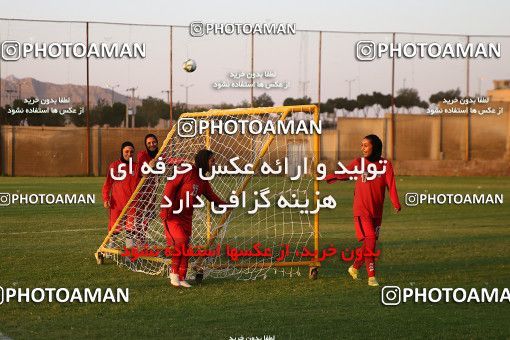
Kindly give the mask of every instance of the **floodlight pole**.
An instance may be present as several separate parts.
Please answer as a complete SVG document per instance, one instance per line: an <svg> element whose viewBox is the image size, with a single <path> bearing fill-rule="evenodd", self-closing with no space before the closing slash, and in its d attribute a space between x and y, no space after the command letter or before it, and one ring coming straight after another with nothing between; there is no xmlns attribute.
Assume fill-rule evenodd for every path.
<svg viewBox="0 0 510 340"><path fill-rule="evenodd" d="M396 159L395 150L395 53L392 57L391 80L391 122L390 137L391 143L390 147L391 155L391 159L394 160ZM392 33L392 40L393 46L395 45L396 35L395 33Z"/></svg>
<svg viewBox="0 0 510 340"><path fill-rule="evenodd" d="M170 90L162 90L161 93L166 93L167 95L167 100L169 104L170 102ZM171 120L170 118L170 122L169 125L171 129Z"/></svg>
<svg viewBox="0 0 510 340"><path fill-rule="evenodd" d="M170 63L169 68L170 72L169 97L169 117L170 121L169 124L169 128L171 131L173 124L173 26L170 26L169 43L170 54L169 63Z"/></svg>
<svg viewBox="0 0 510 340"><path fill-rule="evenodd" d="M351 79L349 80L345 80L348 84L348 99L351 100L351 86L354 81L356 81L356 79Z"/></svg>
<svg viewBox="0 0 510 340"><path fill-rule="evenodd" d="M470 160L470 143L471 135L470 137L471 125L471 121L470 116L471 106L470 101L468 101L467 110L465 130L465 160L468 161ZM466 97L470 97L470 58L468 53L466 60ZM467 39L467 47L470 43L470 37L468 34Z"/></svg>
<svg viewBox="0 0 510 340"><path fill-rule="evenodd" d="M89 70L89 61L90 57L87 53L86 62L86 165L87 173L86 171L87 176L91 176L90 155L90 144L91 140L90 129L90 93ZM86 22L86 46L89 46L89 22Z"/></svg>
<svg viewBox="0 0 510 340"><path fill-rule="evenodd" d="M114 100L114 89L120 87L120 85L119 84L113 85L111 85L107 84L107 87L111 89L112 102L112 106L113 108Z"/></svg>
<svg viewBox="0 0 510 340"><path fill-rule="evenodd" d="M8 93L9 103L11 105L13 105L12 94L17 92L16 90L10 89L6 89L5 92Z"/></svg>
<svg viewBox="0 0 510 340"><path fill-rule="evenodd" d="M136 107L134 94L137 89L137 87L131 87L133 88L129 88L125 91L131 92L131 96L132 114L133 118L132 119L133 122L132 127L134 127L134 117L136 113ZM129 127L129 117L130 116L126 115L126 127Z"/></svg>
<svg viewBox="0 0 510 340"><path fill-rule="evenodd" d="M253 78L254 70L254 34L252 31L251 38L251 74L252 74L250 90L250 104L253 109L254 106L254 76Z"/></svg>
<svg viewBox="0 0 510 340"><path fill-rule="evenodd" d="M3 167L4 167L3 161L2 144L2 120L0 120L0 176L4 175ZM2 108L2 95L1 76L1 59L3 58L0 58L0 108Z"/></svg>
<svg viewBox="0 0 510 340"><path fill-rule="evenodd" d="M319 34L319 38L318 57L318 90L317 88L318 94L317 93L318 98L317 101L318 103L319 111L318 111L320 115L321 95L321 77L322 57L322 31L320 31Z"/></svg>
<svg viewBox="0 0 510 340"><path fill-rule="evenodd" d="M193 84L187 85L181 84L180 86L185 88L185 106L187 112L188 110L188 89L193 86L195 85Z"/></svg>

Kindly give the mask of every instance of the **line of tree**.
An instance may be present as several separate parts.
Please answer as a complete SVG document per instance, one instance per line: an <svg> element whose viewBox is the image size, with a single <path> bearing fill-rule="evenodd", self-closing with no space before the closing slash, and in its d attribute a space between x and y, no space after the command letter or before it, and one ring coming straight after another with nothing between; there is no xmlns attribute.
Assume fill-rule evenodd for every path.
<svg viewBox="0 0 510 340"><path fill-rule="evenodd" d="M71 124L81 127L86 125L86 114L79 114L63 115L50 113L40 114L36 113L8 114L9 108L20 108L25 110L32 108L38 108L40 104L29 105L23 100L16 99L13 104L0 107L0 124L6 125L55 126L63 126ZM371 111L378 117L391 107L391 95L373 91L371 94L359 94L356 99L349 99L344 97L332 98L320 104L321 113L333 113L339 110L343 115L352 114L367 117ZM117 101L112 106L105 99L100 99L91 109L89 117L90 126L103 126L118 127L124 124L126 113L126 105ZM143 99L141 105L136 106L135 127L154 127L159 124L160 119L169 120L169 104L160 98L150 97ZM427 109L430 103L421 100L416 89L405 88L399 90L395 99L396 112L409 112L414 108ZM435 92L430 96L429 102L434 105L445 99L460 98L460 89ZM253 98L253 107L269 107L274 106L274 102L268 93L264 93L259 96ZM312 103L312 99L308 97L296 98L289 97L284 100L283 105L304 105ZM237 107L250 107L251 103L245 99L237 105L226 103L214 105L212 109L229 109ZM177 120L182 113L187 111L185 103L177 102L173 104L173 119ZM193 112L206 111L211 107L193 107ZM77 112L84 106L81 104L74 107Z"/></svg>
<svg viewBox="0 0 510 340"><path fill-rule="evenodd" d="M383 112L391 107L391 94L385 95L379 92L372 92L372 94L359 94L356 99L350 99L343 97L333 98L321 103L320 106L321 113L334 113L336 109L341 111L343 116L347 113L361 113L363 117L367 117L371 109L377 117ZM409 112L414 107L426 109L430 106L426 101L422 101L419 96L417 90L410 88L406 88L398 91L395 101L395 105L397 109L401 109ZM293 98L289 97L284 100L284 105L304 105L312 103L311 97Z"/></svg>

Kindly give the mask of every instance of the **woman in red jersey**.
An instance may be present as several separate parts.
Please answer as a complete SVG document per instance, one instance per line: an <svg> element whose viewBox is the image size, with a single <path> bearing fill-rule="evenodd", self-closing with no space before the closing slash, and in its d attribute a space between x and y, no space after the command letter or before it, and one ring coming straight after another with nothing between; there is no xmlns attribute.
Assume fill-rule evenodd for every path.
<svg viewBox="0 0 510 340"><path fill-rule="evenodd" d="M215 162L214 154L211 150L203 149L198 152L195 157L195 162L190 171L177 175L175 179L168 181L164 190L164 194L172 203L171 207L162 208L160 213L165 229L165 234L168 245L179 251L188 248L192 230L193 204L197 203L196 197L203 195L210 201L216 204L224 204L225 202L215 194L209 182L199 177L199 168L204 176L209 171L210 171ZM192 286L185 281L188 265L189 257L182 254L172 256L170 282L173 286L190 288ZM188 195L191 206L185 206L186 199ZM180 200L181 204L177 204Z"/></svg>
<svg viewBox="0 0 510 340"><path fill-rule="evenodd" d="M137 163L133 161L135 151L134 146L131 142L127 141L121 145L120 158L109 165L107 176L102 189L102 194L104 207L109 209L109 218L108 231L110 231L136 188L139 180L139 175ZM126 233L133 229L134 219L134 213L133 209L129 209L128 213L124 221ZM113 236L119 233L121 229L120 223L116 228ZM126 238L126 247L133 247L128 238ZM113 247L115 242L115 237L112 237L109 247Z"/></svg>
<svg viewBox="0 0 510 340"><path fill-rule="evenodd" d="M382 142L378 136L372 134L365 137L361 143L361 149L363 156L354 160L344 169L345 174L328 174L325 179L329 184L339 180L355 180L353 211L356 235L359 242L363 242L361 247L364 256L356 259L348 271L354 280L358 278L358 269L365 263L368 276L368 285L373 286L379 285L375 277L375 266L374 257L376 241L378 237L382 219L383 207L386 188L388 189L391 201L396 212L402 210L398 197L393 168L391 162L381 157L382 151Z"/></svg>

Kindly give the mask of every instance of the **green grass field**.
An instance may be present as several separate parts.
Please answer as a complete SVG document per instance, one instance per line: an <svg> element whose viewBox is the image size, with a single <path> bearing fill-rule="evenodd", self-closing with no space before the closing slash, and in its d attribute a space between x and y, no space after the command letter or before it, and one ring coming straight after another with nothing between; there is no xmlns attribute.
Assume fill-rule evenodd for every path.
<svg viewBox="0 0 510 340"><path fill-rule="evenodd" d="M130 287L130 303L110 304L45 303L31 304L13 302L0 305L0 333L12 338L99 338L114 337L135 338L220 339L273 336L278 339L405 338L510 338L510 304L444 303L408 303L392 307L381 305L380 288L367 287L364 274L361 281L354 281L345 273L349 265L336 258L325 261L316 281L308 280L306 268L302 276L293 278L273 277L266 280L246 281L210 279L190 290L173 289L162 276L154 277L132 272L109 263L99 267L92 256L106 233L107 215L100 198L101 178L10 178L0 177L0 192L45 193L96 193L96 206L75 206L13 205L0 208L0 238L1 244L0 287L113 287ZM507 201L502 205L434 205L403 208L399 215L393 214L387 198L379 246L382 255L377 268L380 285L396 285L402 287L500 287L510 287L510 210ZM460 193L502 193L510 199L510 178L474 178L398 177L397 184L402 204L405 192ZM331 243L340 248L356 246L351 214L353 183L340 183L332 185L322 185L321 191L333 194L338 202L337 209L321 214L321 244L326 247Z"/></svg>

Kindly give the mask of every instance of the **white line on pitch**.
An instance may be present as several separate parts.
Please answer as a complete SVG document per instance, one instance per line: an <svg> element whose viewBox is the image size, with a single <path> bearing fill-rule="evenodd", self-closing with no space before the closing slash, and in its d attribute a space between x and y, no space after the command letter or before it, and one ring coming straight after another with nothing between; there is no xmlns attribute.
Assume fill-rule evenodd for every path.
<svg viewBox="0 0 510 340"><path fill-rule="evenodd" d="M0 235L12 235L31 234L50 233L71 232L92 231L98 231L105 230L105 228L90 228L86 229L69 229L57 230L37 231L16 232L4 233L0 233Z"/></svg>

